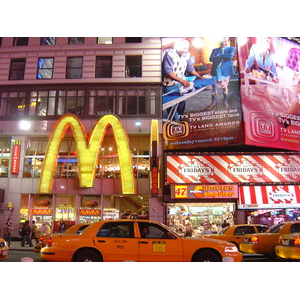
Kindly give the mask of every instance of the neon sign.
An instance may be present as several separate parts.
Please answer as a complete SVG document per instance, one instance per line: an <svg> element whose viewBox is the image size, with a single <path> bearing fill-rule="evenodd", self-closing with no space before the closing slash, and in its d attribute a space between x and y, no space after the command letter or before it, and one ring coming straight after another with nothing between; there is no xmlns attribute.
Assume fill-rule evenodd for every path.
<svg viewBox="0 0 300 300"><path fill-rule="evenodd" d="M54 126L46 151L41 173L39 184L39 193L47 194L51 193L54 175L57 165L57 161L60 145L69 126L72 130L76 145L79 173L79 183L80 187L92 187L94 182L96 167L97 157L101 147L102 142L108 126L112 126L114 137L116 142L120 167L122 190L123 194L135 194L135 187L133 170L132 165L132 159L129 147L128 138L126 133L119 119L113 115L105 115L97 122L90 136L88 137L82 124L77 117L71 114L66 114L59 119Z"/></svg>

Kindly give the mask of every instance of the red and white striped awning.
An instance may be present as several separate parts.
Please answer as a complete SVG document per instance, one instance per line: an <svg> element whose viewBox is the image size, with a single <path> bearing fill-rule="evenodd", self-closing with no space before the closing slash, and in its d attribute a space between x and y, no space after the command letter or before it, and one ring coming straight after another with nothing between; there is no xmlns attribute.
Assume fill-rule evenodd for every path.
<svg viewBox="0 0 300 300"><path fill-rule="evenodd" d="M300 183L300 155L272 154L248 155L216 155L167 155L166 164L167 175L166 180L166 184L177 184L181 183L194 184L220 184L237 183L241 184L246 183L260 184L265 183L279 183L277 184L288 183L293 184Z"/></svg>
<svg viewBox="0 0 300 300"><path fill-rule="evenodd" d="M239 186L239 192L238 209L247 209L270 208L287 208L300 207L300 187L293 185L277 185L273 186Z"/></svg>

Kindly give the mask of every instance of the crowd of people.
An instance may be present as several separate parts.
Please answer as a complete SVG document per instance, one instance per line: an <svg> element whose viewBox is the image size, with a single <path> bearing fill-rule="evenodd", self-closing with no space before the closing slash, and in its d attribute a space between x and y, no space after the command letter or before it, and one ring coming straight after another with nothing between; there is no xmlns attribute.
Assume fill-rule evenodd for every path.
<svg viewBox="0 0 300 300"><path fill-rule="evenodd" d="M33 247L33 245L32 241L35 240L38 244L39 240L37 236L37 226L35 220L33 220L30 225L29 219L28 221L27 219L20 227L19 234L20 237L21 235L21 246L25 248L25 245L29 245L29 247ZM4 225L4 238L6 242L7 240L8 247L11 247L11 237L14 227L10 218L9 217ZM47 223L44 223L42 229L40 233L43 234L50 234L51 232L51 226L49 222L45 222ZM58 227L58 232L62 233L67 229L67 225L64 220L60 220Z"/></svg>

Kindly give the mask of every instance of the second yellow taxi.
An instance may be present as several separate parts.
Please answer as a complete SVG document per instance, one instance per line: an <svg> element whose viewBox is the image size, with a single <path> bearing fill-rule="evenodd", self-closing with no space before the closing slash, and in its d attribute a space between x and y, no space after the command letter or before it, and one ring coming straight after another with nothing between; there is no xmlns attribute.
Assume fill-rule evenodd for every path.
<svg viewBox="0 0 300 300"><path fill-rule="evenodd" d="M245 235L243 243L240 244L240 249L242 252L251 253L262 254L266 256L272 257L276 256L275 251L275 247L278 245L280 236L286 234L300 232L300 221L290 221L288 222L284 222L276 224L272 226L264 233L253 234L249 234Z"/></svg>
<svg viewBox="0 0 300 300"><path fill-rule="evenodd" d="M217 234L202 235L205 237L207 237L215 239L222 240L234 243L238 248L238 250L240 245L243 241L244 235L247 234L261 233L265 232L268 228L269 227L265 225L255 224L241 224L237 225L234 225L226 227L222 229L221 233Z"/></svg>

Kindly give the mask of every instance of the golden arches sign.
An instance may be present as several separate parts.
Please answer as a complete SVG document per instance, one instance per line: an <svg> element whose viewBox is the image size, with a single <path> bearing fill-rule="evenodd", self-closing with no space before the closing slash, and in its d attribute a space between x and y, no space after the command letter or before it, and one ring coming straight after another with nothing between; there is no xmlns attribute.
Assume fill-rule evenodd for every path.
<svg viewBox="0 0 300 300"><path fill-rule="evenodd" d="M97 158L108 125L112 127L117 147L121 174L122 192L125 194L135 194L134 176L132 166L132 159L129 147L128 138L126 133L119 119L113 115L105 115L97 122L89 138L88 137L82 124L76 116L69 114L63 116L56 122L49 140L41 173L39 184L39 193L51 193L54 175L57 165L57 158L61 142L65 135L67 129L70 127L72 130L76 144L79 173L79 181L80 187L92 187L94 182Z"/></svg>

